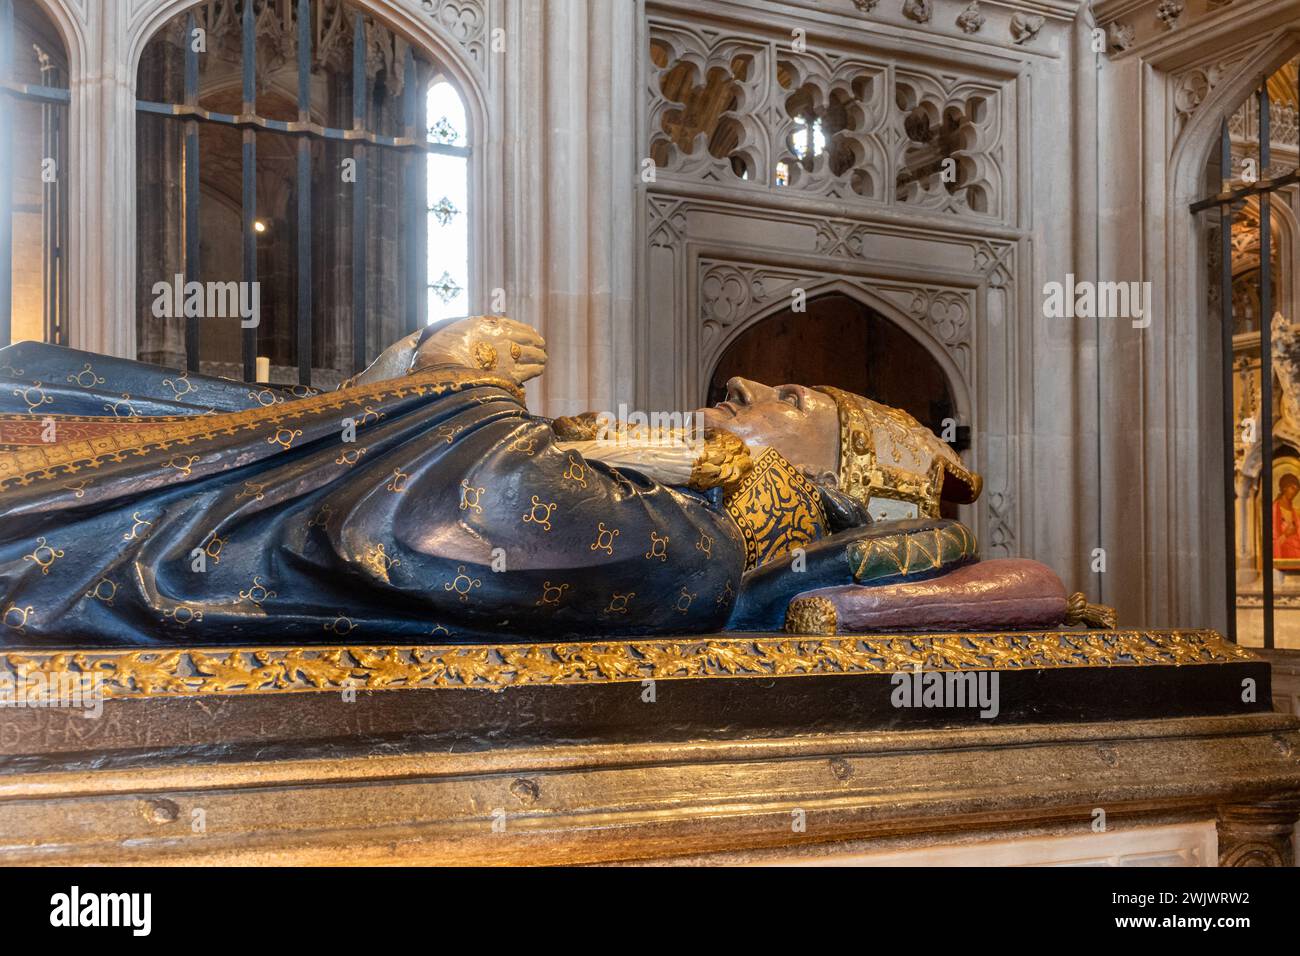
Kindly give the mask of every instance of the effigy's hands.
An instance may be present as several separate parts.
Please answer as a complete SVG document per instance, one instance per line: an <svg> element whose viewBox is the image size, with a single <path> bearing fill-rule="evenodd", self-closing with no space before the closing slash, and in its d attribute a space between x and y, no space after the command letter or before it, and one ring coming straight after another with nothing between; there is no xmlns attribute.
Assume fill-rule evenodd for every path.
<svg viewBox="0 0 1300 956"><path fill-rule="evenodd" d="M453 323L433 334L415 351L409 371L413 372L438 365L458 365L502 375L519 385L540 375L544 370L547 356L543 337L530 326L504 317L492 316L473 316Z"/></svg>
<svg viewBox="0 0 1300 956"><path fill-rule="evenodd" d="M497 373L520 385L542 373L546 362L545 342L541 335L523 323L496 316L473 316L454 322L425 337L423 331L410 334L390 346L368 368L346 384L364 384L398 378L413 372L440 365L458 366Z"/></svg>
<svg viewBox="0 0 1300 956"><path fill-rule="evenodd" d="M594 412L554 419L552 426L561 449L577 451L589 460L598 460L614 467L632 468L664 484L690 487L701 492L717 487L730 492L748 475L753 466L750 450L742 439L724 428L708 428L699 433L681 429L652 430L626 427Z"/></svg>

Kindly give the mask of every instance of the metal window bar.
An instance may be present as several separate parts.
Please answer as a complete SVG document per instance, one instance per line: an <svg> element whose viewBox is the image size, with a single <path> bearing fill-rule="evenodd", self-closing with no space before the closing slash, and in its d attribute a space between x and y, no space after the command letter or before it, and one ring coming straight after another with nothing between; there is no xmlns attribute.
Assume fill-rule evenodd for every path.
<svg viewBox="0 0 1300 956"><path fill-rule="evenodd" d="M199 135L197 123L191 119L184 123L183 150L184 270L186 284L200 281L200 243L199 224L200 202ZM198 56L196 48L196 22L192 11L186 18L184 56L184 101L187 106L198 106ZM199 372L199 316L186 315L184 332L187 371Z"/></svg>
<svg viewBox="0 0 1300 956"><path fill-rule="evenodd" d="M297 142L297 167L296 180L297 204L297 349L299 384L309 385L311 380L312 337L311 174L311 139L301 136ZM310 58L312 49L309 0L298 0L297 13L298 40L297 45L298 71L298 122L305 123L310 122Z"/></svg>
<svg viewBox="0 0 1300 956"><path fill-rule="evenodd" d="M414 331L424 325L427 312L427 161L420 155L411 155L405 163L405 190L408 200L406 204L407 306L407 331ZM414 57L408 47L404 64L404 86L403 113L406 136L415 138L423 126L417 90L418 76Z"/></svg>
<svg viewBox="0 0 1300 956"><path fill-rule="evenodd" d="M353 146L354 169L352 220L353 243L352 332L352 370L354 375L364 368L366 354L366 321L367 292L366 253L368 238L368 215L366 167L366 148L364 142L358 141ZM365 24L361 13L354 15L353 77L353 130L359 132L365 131L367 101Z"/></svg>
<svg viewBox="0 0 1300 956"><path fill-rule="evenodd" d="M137 111L179 119L187 126L185 156L186 280L197 279L198 261L197 237L199 153L197 131L198 123L216 123L243 131L244 273L246 282L256 275L256 238L254 232L256 205L256 134L259 130L298 136L297 163L297 343L299 382L310 384L312 342L311 207L311 143L316 140L351 142L358 169L354 195L353 298L353 371L360 371L365 361L365 251L354 234L366 235L365 171L367 164L366 146L408 151L415 157L432 153L469 158L471 148L430 142L422 133L415 87L417 76L413 54L408 50L406 68L405 131L396 138L366 129L365 99L364 25L359 42L354 39L354 125L346 130L313 123L310 116L310 72L312 49L311 0L297 0L298 118L291 122L270 119L257 114L255 99L255 25L251 2L245 2L242 20L243 102L238 116L201 108L197 98L197 54L192 51L193 13L187 15L186 94L182 104L137 100ZM414 329L424 315L424 260L412 251L423 248L424 222L411 226L408 241L412 265L408 277L416 304L411 306L407 321ZM246 379L253 379L256 353L256 330L246 329L243 341L243 368ZM408 186L423 194L424 164L408 162ZM198 335L190 336L187 319L187 367L198 370ZM61 102L69 102L68 91L47 91ZM189 91L191 58L194 64L194 96ZM355 13L354 24L364 24L363 14ZM412 201L408 207L423 209L426 203ZM192 143L188 132L195 129Z"/></svg>
<svg viewBox="0 0 1300 956"><path fill-rule="evenodd" d="M14 72L14 0L0 0L0 143L5 144L0 150L0 348L12 342L13 183L14 177L13 143L14 103L20 101L39 103L42 108L45 155L56 159L56 182L44 184L44 216L46 280L45 284L44 323L47 340L61 344L67 343L67 303L65 242L67 234L67 215L62 148L63 119L71 102L70 90L47 85L17 82Z"/></svg>
<svg viewBox="0 0 1300 956"><path fill-rule="evenodd" d="M13 110L10 96L0 96L0 346L7 346L12 341L12 191L14 166L12 149L13 139L12 132ZM6 92L11 84L13 57L13 10L11 0L0 0L0 77L6 83Z"/></svg>
<svg viewBox="0 0 1300 956"><path fill-rule="evenodd" d="M1221 191L1189 206L1194 214L1217 208L1220 214L1221 297L1220 320L1221 327L1224 448L1224 523L1227 630L1229 639L1236 641L1236 588L1234 420L1232 373L1232 229L1235 205L1253 195L1259 200L1261 313L1260 331L1261 377L1258 439L1263 444L1260 495L1263 646L1270 649L1275 646L1273 523L1273 433L1272 330L1273 324L1271 238L1271 196L1280 189L1300 181L1300 167L1278 177L1271 174L1270 101L1265 75L1256 94L1259 116L1259 177L1255 182L1233 187L1231 144L1227 116L1222 119L1220 133Z"/></svg>
<svg viewBox="0 0 1300 956"><path fill-rule="evenodd" d="M241 133L241 181L243 282L250 283L258 281L257 254L256 129L244 128ZM256 57L254 4L248 0L243 5L241 24L241 46L242 114L249 115L256 114ZM257 328L247 327L242 329L242 371L245 381L253 381L256 376Z"/></svg>
<svg viewBox="0 0 1300 956"><path fill-rule="evenodd" d="M54 176L43 184L43 225L42 242L45 255L44 274L44 320L43 329L45 341L65 346L68 340L67 319L66 245L68 230L68 209L66 191L62 188L65 154L65 106L43 101L42 106L43 157L53 159L55 165ZM51 64L42 67L43 80L56 70Z"/></svg>

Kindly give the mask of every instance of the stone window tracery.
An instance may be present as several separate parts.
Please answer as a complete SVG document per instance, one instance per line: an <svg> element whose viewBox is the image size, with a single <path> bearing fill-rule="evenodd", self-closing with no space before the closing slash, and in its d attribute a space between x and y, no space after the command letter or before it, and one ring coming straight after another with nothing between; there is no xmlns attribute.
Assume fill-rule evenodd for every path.
<svg viewBox="0 0 1300 956"><path fill-rule="evenodd" d="M895 181L895 197L900 203L985 214L993 211L997 185L990 173L991 161L985 149L994 120L988 95L960 89L947 94L924 82L900 80L896 83L895 102L902 119L903 139Z"/></svg>
<svg viewBox="0 0 1300 956"><path fill-rule="evenodd" d="M651 44L651 59L659 70L658 91L663 101L658 113L657 132L650 155L660 167L676 162L698 165L708 157L726 164L737 179L748 179L755 171L751 156L744 148L746 132L736 113L743 108L745 83L754 71L754 57L740 52L726 61L703 64L697 59L683 56L666 43L656 41Z"/></svg>
<svg viewBox="0 0 1300 956"><path fill-rule="evenodd" d="M995 217L1004 216L1003 84L969 78L900 69L824 49L797 51L780 42L716 35L673 24L651 24L649 153L657 168L676 178L702 179L725 185L787 190L804 195L910 207L928 212Z"/></svg>
<svg viewBox="0 0 1300 956"><path fill-rule="evenodd" d="M777 76L783 95L783 108L789 120L784 126L778 161L787 165L792 185L815 185L835 191L841 180L857 195L875 199L880 182L879 148L867 135L873 125L876 76L867 72L828 83L810 75L795 62L784 60L778 64Z"/></svg>

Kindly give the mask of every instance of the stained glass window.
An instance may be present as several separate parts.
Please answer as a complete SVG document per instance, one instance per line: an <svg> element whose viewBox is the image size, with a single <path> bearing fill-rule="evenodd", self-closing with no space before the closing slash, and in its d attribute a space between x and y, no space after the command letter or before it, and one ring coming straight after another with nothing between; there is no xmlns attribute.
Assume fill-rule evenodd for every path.
<svg viewBox="0 0 1300 956"><path fill-rule="evenodd" d="M428 321L468 315L469 304L468 167L468 144L466 107L457 91L449 82L441 81L432 84L427 96L427 137L429 142L444 148L428 154L427 208L428 212Z"/></svg>

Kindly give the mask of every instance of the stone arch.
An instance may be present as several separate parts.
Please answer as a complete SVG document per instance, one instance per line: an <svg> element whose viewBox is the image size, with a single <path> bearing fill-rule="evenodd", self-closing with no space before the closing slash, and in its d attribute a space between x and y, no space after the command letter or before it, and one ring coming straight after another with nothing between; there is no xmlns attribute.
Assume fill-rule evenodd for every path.
<svg viewBox="0 0 1300 956"><path fill-rule="evenodd" d="M841 277L835 277L804 286L808 301L830 293L842 294L879 314L921 345L943 372L952 393L957 419L975 429L976 410L973 385L954 360L951 354L933 334L883 296L872 290L870 280L853 280ZM789 308L788 300L782 296L776 301L763 304L732 325L701 359L697 399L701 402L706 400L710 380L721 358L727 350L742 334L763 321Z"/></svg>
<svg viewBox="0 0 1300 956"><path fill-rule="evenodd" d="M1115 445L1141 456L1141 497L1136 507L1107 505L1098 519L1101 539L1127 542L1140 535L1146 556L1121 577L1121 613L1141 617L1149 624L1194 620L1226 628L1222 516L1225 493L1220 441L1222 397L1218 316L1208 315L1209 287L1204 218L1191 212L1190 205L1205 196L1204 169L1219 136L1221 122L1265 77L1300 51L1300 34L1290 30L1272 32L1244 52L1227 24L1157 52L1152 58L1119 58L1114 63L1117 87L1138 91L1144 116L1165 120L1145 125L1141 176L1133 183L1114 186L1124 209L1141 218L1142 230L1114 241L1120 256L1102 265L1152 282L1152 311L1157 330L1132 351L1111 331L1105 343L1108 361L1123 369L1128 381L1115 392L1141 404L1144 426L1139 435L1113 430ZM1180 73L1193 64L1220 64L1226 55L1236 60L1175 131L1176 94ZM1098 487L1126 488L1135 478L1130 456L1098 454Z"/></svg>
<svg viewBox="0 0 1300 956"><path fill-rule="evenodd" d="M463 95L475 132L483 130L486 116L486 95L482 87L480 70L459 42L428 12L417 7L409 0L346 0L353 6L365 11L411 43L421 48L446 68ZM140 59L145 47L154 34L175 16L189 8L201 5L208 0L168 0L128 26L127 43L127 69L133 89Z"/></svg>
<svg viewBox="0 0 1300 956"><path fill-rule="evenodd" d="M488 292L484 278L489 260L490 236L499 233L500 211L499 202L487 188L490 135L487 80L484 70L464 44L436 18L437 3L426 9L415 0L346 0L354 7L368 14L431 58L456 87L465 105L471 151L469 163L469 275L472 311L486 311ZM199 6L207 0L167 0L128 22L125 39L127 81L134 101L140 60L148 43L158 31L179 14L192 7ZM132 225L128 273L134 286L136 236L135 191L129 195L130 209L122 210ZM135 127L122 144L127 168L135 168ZM135 355L134 324L124 354ZM482 8L484 37L488 36L486 7Z"/></svg>
<svg viewBox="0 0 1300 956"><path fill-rule="evenodd" d="M75 5L68 0L35 0L59 31L68 55L69 65L69 87L84 77L88 55L83 19Z"/></svg>

